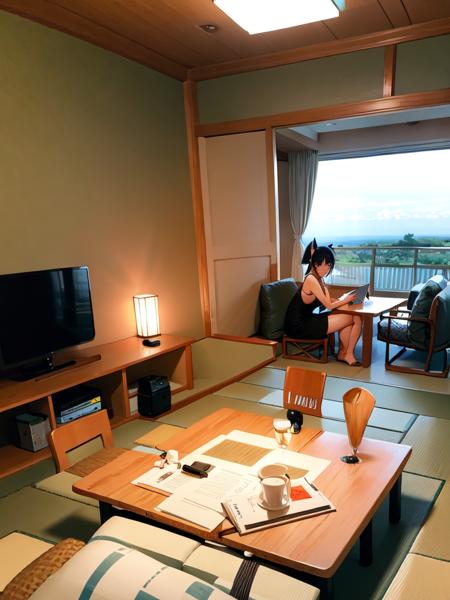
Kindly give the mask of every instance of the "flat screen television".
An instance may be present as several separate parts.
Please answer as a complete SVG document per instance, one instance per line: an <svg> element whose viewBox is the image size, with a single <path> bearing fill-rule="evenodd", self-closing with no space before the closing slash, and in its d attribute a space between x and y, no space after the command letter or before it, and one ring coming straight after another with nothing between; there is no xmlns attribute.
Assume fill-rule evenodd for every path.
<svg viewBox="0 0 450 600"><path fill-rule="evenodd" d="M18 379L27 379L66 365L55 365L53 361L53 353L66 348L90 341L95 337L95 333L88 266L71 267L0 275L0 370L3 376Z"/></svg>

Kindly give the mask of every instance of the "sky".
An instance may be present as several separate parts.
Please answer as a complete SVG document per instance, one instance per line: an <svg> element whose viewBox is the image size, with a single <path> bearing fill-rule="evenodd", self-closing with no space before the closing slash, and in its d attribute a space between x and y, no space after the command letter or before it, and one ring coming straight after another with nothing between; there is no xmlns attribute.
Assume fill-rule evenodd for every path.
<svg viewBox="0 0 450 600"><path fill-rule="evenodd" d="M450 236L450 149L443 150L326 161L320 160L313 206L304 239L306 241L313 237L330 240L343 236L387 236L398 235L400 240L404 234Z"/></svg>

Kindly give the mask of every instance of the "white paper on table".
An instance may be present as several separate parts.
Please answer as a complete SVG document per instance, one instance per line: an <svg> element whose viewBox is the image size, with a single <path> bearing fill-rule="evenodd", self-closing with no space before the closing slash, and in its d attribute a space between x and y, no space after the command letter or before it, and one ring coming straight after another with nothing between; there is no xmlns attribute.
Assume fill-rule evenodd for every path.
<svg viewBox="0 0 450 600"><path fill-rule="evenodd" d="M256 475L261 467L267 464L280 463L285 465L302 469L308 472L304 476L310 481L314 481L327 467L331 461L326 459L319 458L298 452L295 452L290 450L278 448L265 456L252 467L251 472L252 474ZM294 480L291 482L295 485L298 480Z"/></svg>
<svg viewBox="0 0 450 600"><path fill-rule="evenodd" d="M230 495L241 495L254 494L259 492L260 486L259 480L257 477L229 469L215 468L209 473L208 477L197 481L190 486L182 489L177 495L183 496L185 499L216 511L222 513L222 501Z"/></svg>
<svg viewBox="0 0 450 600"><path fill-rule="evenodd" d="M131 482L133 484L138 486L142 484L165 492L171 494L191 484L192 482L192 478L185 474L174 465L170 465L162 469L155 467L144 473ZM168 477L158 481L168 473L172 473Z"/></svg>
<svg viewBox="0 0 450 600"><path fill-rule="evenodd" d="M186 499L178 494L174 494L164 499L156 508L161 511L181 518L188 521L199 525L210 531L216 528L225 518L223 514L190 501Z"/></svg>

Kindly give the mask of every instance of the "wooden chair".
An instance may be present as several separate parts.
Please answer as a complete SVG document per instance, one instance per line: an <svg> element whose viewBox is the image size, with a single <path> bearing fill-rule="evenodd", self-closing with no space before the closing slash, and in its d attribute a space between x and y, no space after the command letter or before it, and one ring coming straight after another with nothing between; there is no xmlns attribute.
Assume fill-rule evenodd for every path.
<svg viewBox="0 0 450 600"><path fill-rule="evenodd" d="M106 410L101 410L61 426L51 431L49 435L49 443L56 466L58 472L66 470L70 465L67 452L97 437L101 436L102 441L104 448L112 448L114 445L111 427L107 412Z"/></svg>
<svg viewBox="0 0 450 600"><path fill-rule="evenodd" d="M90 473L115 459L127 450L114 446L112 431L106 410L101 410L58 427L48 435L49 444L56 465L57 473L35 483L34 488L66 498L97 506L98 502L94 499L81 496L73 491L73 484ZM67 452L101 436L103 448L70 465Z"/></svg>
<svg viewBox="0 0 450 600"><path fill-rule="evenodd" d="M325 372L308 370L300 367L287 367L283 393L283 407L291 411L295 411L319 417L321 417L322 413L321 409L325 384L327 376Z"/></svg>
<svg viewBox="0 0 450 600"><path fill-rule="evenodd" d="M283 335L282 342L282 354L283 358L287 358L295 360L300 360L310 362L328 363L328 351L330 350L334 354L334 333L333 333L321 339L303 339L291 338L286 335ZM297 352L294 354L288 354L288 346L289 344L295 347ZM319 349L319 357L315 356L312 352Z"/></svg>
<svg viewBox="0 0 450 600"><path fill-rule="evenodd" d="M261 285L257 309L258 321L257 332L266 339L281 341L283 357L298 360L326 363L328 359L328 350L334 351L334 333L322 339L302 339L292 338L284 334L284 326L287 309L292 299L301 289L302 283L295 282L294 278L288 278ZM292 355L288 354L288 345L293 345L298 353ZM312 352L317 349L321 350L318 359Z"/></svg>

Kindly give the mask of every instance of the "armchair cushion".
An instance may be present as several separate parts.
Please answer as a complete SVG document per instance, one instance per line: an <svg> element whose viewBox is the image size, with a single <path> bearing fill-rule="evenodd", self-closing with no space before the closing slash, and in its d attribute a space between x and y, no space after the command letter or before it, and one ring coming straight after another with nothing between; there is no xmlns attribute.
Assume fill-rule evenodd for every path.
<svg viewBox="0 0 450 600"><path fill-rule="evenodd" d="M403 345L408 343L408 338L407 321L397 319L383 318L378 324L378 332L377 336L378 340L388 342L397 345ZM390 323L390 329L389 326L389 321Z"/></svg>
<svg viewBox="0 0 450 600"><path fill-rule="evenodd" d="M298 286L293 278L287 278L274 282L261 285L259 298L260 310L260 322L259 331L262 336L268 339L276 340L282 337L284 332L284 324L287 308L292 298L298 291Z"/></svg>
<svg viewBox="0 0 450 600"><path fill-rule="evenodd" d="M412 317L428 318L430 313L431 306L434 299L447 285L446 279L440 275L435 275L428 280L420 291L418 296L415 301L411 313ZM430 331L430 327L425 323L410 321L408 328L409 341L420 348L424 348L429 344Z"/></svg>
<svg viewBox="0 0 450 600"><path fill-rule="evenodd" d="M437 299L438 305L436 315L436 330L435 347L450 347L450 284L438 294Z"/></svg>

